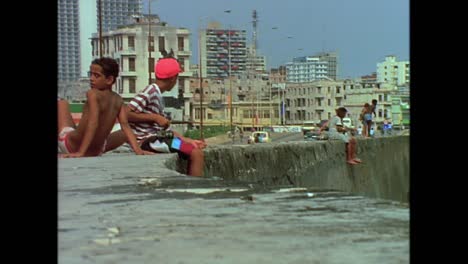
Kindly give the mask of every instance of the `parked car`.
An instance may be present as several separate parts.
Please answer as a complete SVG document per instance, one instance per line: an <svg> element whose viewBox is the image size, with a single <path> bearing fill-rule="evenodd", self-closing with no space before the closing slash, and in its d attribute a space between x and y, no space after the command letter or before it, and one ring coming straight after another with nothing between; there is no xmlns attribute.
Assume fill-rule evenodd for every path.
<svg viewBox="0 0 468 264"><path fill-rule="evenodd" d="M307 131L304 136L304 140L308 141L323 140L327 140L328 138L326 132L312 131Z"/></svg>
<svg viewBox="0 0 468 264"><path fill-rule="evenodd" d="M269 133L265 131L256 131L251 134L248 139L248 144L261 143L267 143L271 142L271 138L269 137Z"/></svg>

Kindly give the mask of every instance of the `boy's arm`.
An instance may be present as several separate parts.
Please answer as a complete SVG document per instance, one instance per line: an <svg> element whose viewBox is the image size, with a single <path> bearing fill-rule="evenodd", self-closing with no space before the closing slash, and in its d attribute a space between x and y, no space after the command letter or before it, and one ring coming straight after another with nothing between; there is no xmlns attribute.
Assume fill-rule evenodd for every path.
<svg viewBox="0 0 468 264"><path fill-rule="evenodd" d="M83 139L79 148L78 152L73 154L72 156L77 157L83 157L88 149L93 139L98 126L99 120L99 112L97 95L93 89L90 89L86 94L87 98L89 119L86 128Z"/></svg>
<svg viewBox="0 0 468 264"><path fill-rule="evenodd" d="M166 129L170 126L170 121L163 116L158 114L150 113L140 113L133 110L131 106L125 106L127 115L128 117L128 121L134 123L144 123L153 122Z"/></svg>
<svg viewBox="0 0 468 264"><path fill-rule="evenodd" d="M133 132L128 123L127 112L125 108L125 105L122 105L118 116L118 120L120 124L121 128L122 132L123 131L127 138L128 143L129 143L134 151L137 155L144 155L151 154L149 155L155 154L147 151L143 151L139 145Z"/></svg>
<svg viewBox="0 0 468 264"><path fill-rule="evenodd" d="M328 126L329 120L326 122L325 122L319 130L319 132L321 132L325 130L326 130L327 126Z"/></svg>

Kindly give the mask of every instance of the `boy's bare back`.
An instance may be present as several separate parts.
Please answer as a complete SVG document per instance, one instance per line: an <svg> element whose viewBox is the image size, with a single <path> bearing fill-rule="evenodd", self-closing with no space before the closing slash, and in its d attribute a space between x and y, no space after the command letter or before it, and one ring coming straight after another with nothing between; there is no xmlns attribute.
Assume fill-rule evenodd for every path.
<svg viewBox="0 0 468 264"><path fill-rule="evenodd" d="M81 143L85 134L86 129L94 122L97 122L95 133L86 153L86 156L96 156L101 154L105 146L105 142L113 127L123 104L122 98L116 93L110 90L106 90L90 89L87 94L88 100L84 106L81 120L75 132L69 136L73 138L73 141ZM97 113L93 113L94 109L96 109Z"/></svg>

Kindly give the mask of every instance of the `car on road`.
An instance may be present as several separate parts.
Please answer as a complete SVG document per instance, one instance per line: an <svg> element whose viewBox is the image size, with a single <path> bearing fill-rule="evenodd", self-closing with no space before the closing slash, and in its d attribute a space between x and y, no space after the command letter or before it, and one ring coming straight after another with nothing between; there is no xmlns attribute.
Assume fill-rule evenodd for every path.
<svg viewBox="0 0 468 264"><path fill-rule="evenodd" d="M312 131L307 131L304 136L304 140L308 141L323 140L327 140L328 138L326 132Z"/></svg>
<svg viewBox="0 0 468 264"><path fill-rule="evenodd" d="M256 131L251 134L248 139L248 144L261 143L267 143L271 142L271 139L268 132L264 131Z"/></svg>

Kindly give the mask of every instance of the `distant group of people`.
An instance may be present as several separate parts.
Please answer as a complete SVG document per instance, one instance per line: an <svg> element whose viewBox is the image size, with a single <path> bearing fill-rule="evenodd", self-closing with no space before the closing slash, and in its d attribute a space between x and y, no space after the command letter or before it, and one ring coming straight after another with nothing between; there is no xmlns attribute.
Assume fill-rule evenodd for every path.
<svg viewBox="0 0 468 264"><path fill-rule="evenodd" d="M179 73L182 71L178 62L171 53L167 54L157 62L154 69L156 78L156 82L149 85L139 93L126 106L120 95L112 91L112 87L119 73L119 66L113 58L101 58L93 60L90 67L90 84L91 88L86 95L87 99L84 105L81 119L78 125L75 124L70 113L68 101L58 98L58 142L60 153L59 157L65 158L99 156L108 151L115 149L125 143L129 143L136 155L151 155L157 153L178 153L181 158L188 160L187 175L198 176L203 176L204 157L203 150L207 144L203 141L186 138L171 129L170 121L164 112L164 104L162 93L171 90L177 82ZM116 118L120 124L121 129L112 133Z"/></svg>
<svg viewBox="0 0 468 264"><path fill-rule="evenodd" d="M366 137L371 137L375 133L372 127L372 115L376 116L377 99L373 99L371 104L365 103L360 115L359 119L362 123L362 127L354 128L347 127L343 125L343 119L346 115L348 111L345 107L340 107L336 109L336 115L322 125L319 132L327 131L329 139L333 139L340 140L346 143L345 151L346 153L346 162L351 165L355 165L361 163L361 159L357 157L357 139L353 136L357 133Z"/></svg>

